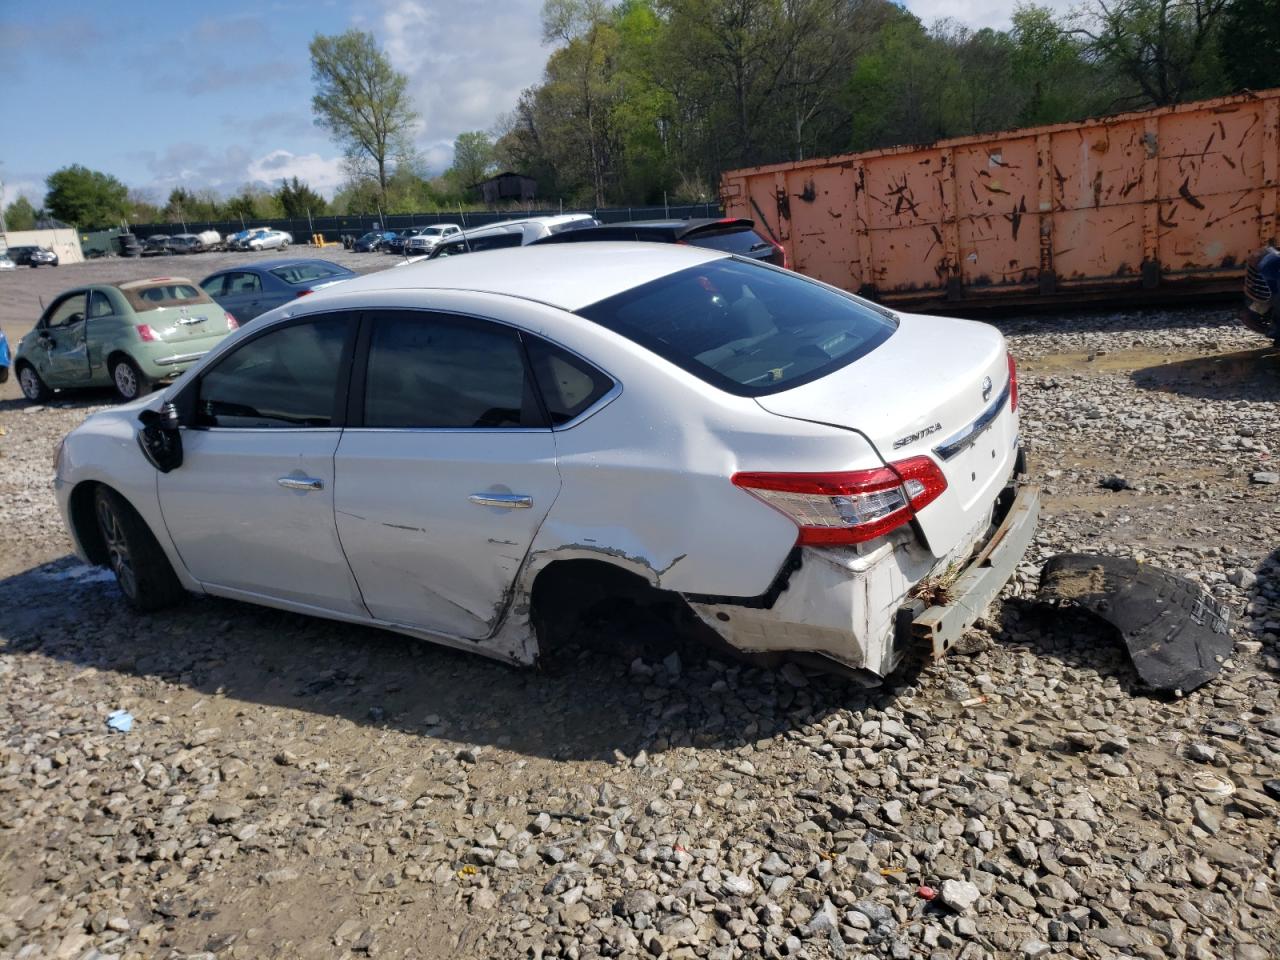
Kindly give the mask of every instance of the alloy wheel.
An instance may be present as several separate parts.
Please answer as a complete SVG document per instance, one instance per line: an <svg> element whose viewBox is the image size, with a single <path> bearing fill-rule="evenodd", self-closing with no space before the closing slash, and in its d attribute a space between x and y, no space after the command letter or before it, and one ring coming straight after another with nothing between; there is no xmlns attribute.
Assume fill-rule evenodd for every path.
<svg viewBox="0 0 1280 960"><path fill-rule="evenodd" d="M113 376L116 387L121 396L128 400L136 398L139 387L137 377L131 366L125 362L121 362L116 365Z"/></svg>
<svg viewBox="0 0 1280 960"><path fill-rule="evenodd" d="M39 399L41 394L41 386L37 375L30 367L24 366L20 372L19 377L19 385L24 395L28 400L35 401Z"/></svg>
<svg viewBox="0 0 1280 960"><path fill-rule="evenodd" d="M97 508L99 524L108 553L109 564L116 577L123 592L132 600L137 597L137 583L129 548L124 531L116 514L109 504L104 501L98 501Z"/></svg>

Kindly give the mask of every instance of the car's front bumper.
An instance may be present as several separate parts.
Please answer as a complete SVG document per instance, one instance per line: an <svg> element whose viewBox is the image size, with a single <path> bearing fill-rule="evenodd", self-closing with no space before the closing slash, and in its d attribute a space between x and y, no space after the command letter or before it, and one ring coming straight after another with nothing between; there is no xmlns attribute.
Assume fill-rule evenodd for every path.
<svg viewBox="0 0 1280 960"><path fill-rule="evenodd" d="M1013 481L995 506L993 532L983 541L984 530L975 530L952 556L939 560L921 548L907 528L867 549L801 548L775 595L749 599L686 597L695 613L732 646L749 653L777 652L817 655L842 666L882 677L890 673L914 649L922 648L936 655L944 654L979 616L1013 574L1034 536L1039 512L1039 487ZM936 602L932 606L916 598L916 594L932 594Z"/></svg>

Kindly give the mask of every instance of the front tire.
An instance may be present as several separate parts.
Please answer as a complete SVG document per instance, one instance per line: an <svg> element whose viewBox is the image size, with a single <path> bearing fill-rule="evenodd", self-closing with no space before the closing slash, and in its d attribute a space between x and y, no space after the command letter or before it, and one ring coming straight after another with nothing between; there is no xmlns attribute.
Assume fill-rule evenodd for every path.
<svg viewBox="0 0 1280 960"><path fill-rule="evenodd" d="M129 402L149 392L149 385L136 365L131 359L126 357L118 359L111 365L110 372L113 384L118 398L124 402Z"/></svg>
<svg viewBox="0 0 1280 960"><path fill-rule="evenodd" d="M18 369L18 380L20 388L24 396L29 402L38 403L46 401L51 395L51 391L34 368L29 363L22 363Z"/></svg>
<svg viewBox="0 0 1280 960"><path fill-rule="evenodd" d="M95 515L106 552L107 560L128 603L138 612L151 612L174 604L185 596L185 592L162 549L141 517L126 500L107 487L99 487L95 493L94 503Z"/></svg>

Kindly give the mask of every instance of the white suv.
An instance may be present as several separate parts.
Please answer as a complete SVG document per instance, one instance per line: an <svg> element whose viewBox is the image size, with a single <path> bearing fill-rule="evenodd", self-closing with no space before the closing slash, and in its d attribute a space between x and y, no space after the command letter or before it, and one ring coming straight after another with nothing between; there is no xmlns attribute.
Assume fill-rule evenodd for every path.
<svg viewBox="0 0 1280 960"><path fill-rule="evenodd" d="M462 229L458 224L436 224L423 228L417 233L406 239L403 249L405 255L429 253L437 244L461 233Z"/></svg>
<svg viewBox="0 0 1280 960"><path fill-rule="evenodd" d="M1037 489L1021 483L1016 379L1002 334L983 323L894 313L787 270L707 249L664 244L601 242L501 251L358 277L277 308L228 337L163 393L92 415L66 437L56 460L55 496L81 557L113 568L125 597L140 610L157 609L192 591L386 628L525 665L535 662L576 618L625 601L683 613L743 651L781 651L883 676L915 645L942 652L994 597L1026 549L1036 526Z"/></svg>

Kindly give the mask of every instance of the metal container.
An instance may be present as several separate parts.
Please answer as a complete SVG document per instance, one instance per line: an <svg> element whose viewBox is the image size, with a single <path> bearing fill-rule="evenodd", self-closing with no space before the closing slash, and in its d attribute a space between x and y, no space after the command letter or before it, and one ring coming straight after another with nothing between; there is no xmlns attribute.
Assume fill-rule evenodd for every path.
<svg viewBox="0 0 1280 960"><path fill-rule="evenodd" d="M1280 161L1280 88L1118 116L725 172L720 191L727 216L752 217L786 248L795 270L881 300L921 306L1076 300L1156 299L1167 293L1238 291L1248 255L1276 237L1278 165Z"/></svg>

